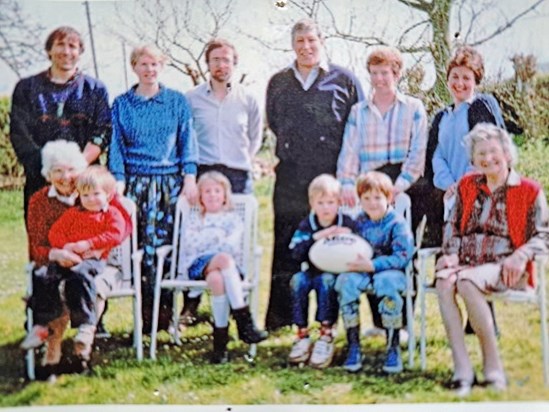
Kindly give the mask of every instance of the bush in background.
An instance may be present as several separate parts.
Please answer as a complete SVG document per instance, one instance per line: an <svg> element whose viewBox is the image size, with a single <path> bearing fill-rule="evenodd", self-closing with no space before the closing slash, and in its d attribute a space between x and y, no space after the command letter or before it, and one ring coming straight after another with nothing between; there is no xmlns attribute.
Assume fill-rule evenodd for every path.
<svg viewBox="0 0 549 412"><path fill-rule="evenodd" d="M0 189L8 188L21 187L23 182L23 168L18 161L10 141L9 138L9 122L10 100L7 96L0 98Z"/></svg>

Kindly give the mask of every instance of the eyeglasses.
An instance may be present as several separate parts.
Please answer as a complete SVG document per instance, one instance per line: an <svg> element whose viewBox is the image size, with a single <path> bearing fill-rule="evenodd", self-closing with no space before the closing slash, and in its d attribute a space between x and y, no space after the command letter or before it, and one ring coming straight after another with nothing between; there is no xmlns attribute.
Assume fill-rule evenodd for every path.
<svg viewBox="0 0 549 412"><path fill-rule="evenodd" d="M222 63L225 64L232 64L233 62L233 60L228 58L223 58L215 57L208 60L215 65L218 65Z"/></svg>

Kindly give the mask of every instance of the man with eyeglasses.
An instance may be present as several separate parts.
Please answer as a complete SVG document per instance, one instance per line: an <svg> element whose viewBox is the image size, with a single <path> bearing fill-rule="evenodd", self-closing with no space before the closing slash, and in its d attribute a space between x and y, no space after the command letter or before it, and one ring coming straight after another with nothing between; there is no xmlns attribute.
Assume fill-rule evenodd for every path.
<svg viewBox="0 0 549 412"><path fill-rule="evenodd" d="M193 127L196 133L199 147L198 176L208 171L213 170L223 173L231 183L233 193L253 193L252 162L261 145L262 127L262 118L257 99L240 84L232 81L233 72L238 62L238 55L234 45L225 39L215 38L206 45L205 58L209 72L209 80L189 91L186 95L193 111ZM188 327L196 322L196 312L201 296L190 296L185 292L184 304L179 323Z"/></svg>
<svg viewBox="0 0 549 412"><path fill-rule="evenodd" d="M257 100L241 84L232 81L232 76L238 61L238 55L234 46L226 40L217 38L210 41L206 46L205 57L210 75L208 81L189 91L186 95L193 111L193 123L199 146L198 176L209 170L216 170L227 176L231 183L233 193L252 193L252 160L261 146L262 123L261 114Z"/></svg>

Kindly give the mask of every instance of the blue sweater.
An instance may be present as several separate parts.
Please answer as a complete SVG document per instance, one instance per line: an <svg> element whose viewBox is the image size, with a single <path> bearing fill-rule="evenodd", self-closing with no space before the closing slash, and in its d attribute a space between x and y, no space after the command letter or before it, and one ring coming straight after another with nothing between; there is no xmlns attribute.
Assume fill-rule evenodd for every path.
<svg viewBox="0 0 549 412"><path fill-rule="evenodd" d="M447 106L436 115L431 128L429 140L431 145L436 141L436 147L432 159L432 164L434 176L433 182L436 187L445 191L453 184L457 182L464 174L474 169L468 151L464 145L464 138L475 125L485 121L505 128L498 103L492 95L484 94L477 94L471 103L463 103L454 112L454 105Z"/></svg>
<svg viewBox="0 0 549 412"><path fill-rule="evenodd" d="M372 220L363 212L358 216L355 222L355 232L369 242L374 252L372 260L375 273L387 270L404 270L413 255L414 247L414 240L410 229L403 217L390 207L384 217L380 220L376 221Z"/></svg>
<svg viewBox="0 0 549 412"><path fill-rule="evenodd" d="M112 113L113 131L109 154L109 168L117 179L123 181L130 175L163 175L180 173L191 174L196 174L198 155L196 136L192 131L192 117L191 110L184 95L161 85L158 93L151 98L147 99L135 93L136 86L114 100Z"/></svg>

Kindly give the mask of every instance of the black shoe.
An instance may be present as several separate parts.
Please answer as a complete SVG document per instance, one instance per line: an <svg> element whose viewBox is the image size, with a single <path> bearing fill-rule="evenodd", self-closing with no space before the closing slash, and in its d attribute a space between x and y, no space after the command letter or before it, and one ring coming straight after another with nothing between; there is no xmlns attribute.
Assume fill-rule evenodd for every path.
<svg viewBox="0 0 549 412"><path fill-rule="evenodd" d="M211 363L216 364L224 364L229 362L229 357L227 349L227 345L229 340L228 327L220 328L214 327L213 334L213 351L211 359Z"/></svg>
<svg viewBox="0 0 549 412"><path fill-rule="evenodd" d="M469 396L471 392L474 385L479 385L475 374L473 380L459 379L453 379L446 385L448 389L452 390L456 396L461 397L465 397Z"/></svg>
<svg viewBox="0 0 549 412"><path fill-rule="evenodd" d="M199 296L195 298L189 298L187 293L184 298L184 304L180 316L179 321L179 325L184 326L193 326L197 324L198 318L198 307L200 303L201 297Z"/></svg>
<svg viewBox="0 0 549 412"><path fill-rule="evenodd" d="M259 330L256 327L253 321L248 306L242 308L233 310L233 313L237 326L239 337L244 342L249 344L258 343L268 338L268 332Z"/></svg>

